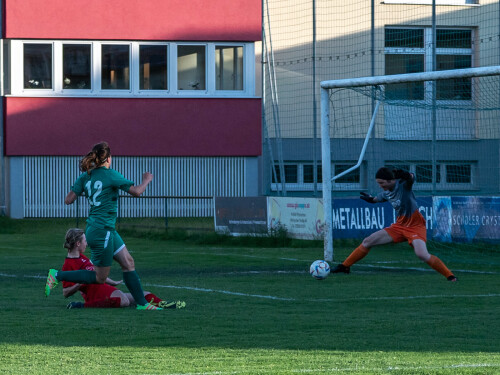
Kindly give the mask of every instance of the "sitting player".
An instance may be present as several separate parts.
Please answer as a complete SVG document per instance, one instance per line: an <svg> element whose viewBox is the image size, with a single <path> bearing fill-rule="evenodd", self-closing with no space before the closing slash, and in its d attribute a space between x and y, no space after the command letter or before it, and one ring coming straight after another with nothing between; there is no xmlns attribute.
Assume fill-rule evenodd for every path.
<svg viewBox="0 0 500 375"><path fill-rule="evenodd" d="M85 302L70 302L67 307L68 309L77 308L86 308L127 307L136 304L134 299L130 293L125 293L114 287L122 282L107 278L105 284L82 284L63 281L63 294L65 298L69 297L78 291L82 294ZM84 255L87 245L85 234L81 229L74 228L67 231L64 246L68 251L62 270L67 271L78 270L82 269L89 270L94 270L94 266L90 260ZM152 305L162 308L184 308L186 304L182 301L175 301L169 302L161 299L152 293L144 291L144 295L147 301Z"/></svg>
<svg viewBox="0 0 500 375"><path fill-rule="evenodd" d="M360 198L369 203L375 203L389 201L395 210L397 217L396 223L388 227L373 233L362 241L361 245L356 248L343 262L332 269L330 273L349 273L352 265L366 256L372 247L393 242L397 243L407 241L413 249L418 258L425 262L432 268L447 278L448 281L454 282L458 280L454 275L438 257L429 254L426 244L426 225L425 220L419 210L412 188L414 181L414 175L401 169L391 170L382 166L376 173L376 183L384 190L375 197L362 192Z"/></svg>

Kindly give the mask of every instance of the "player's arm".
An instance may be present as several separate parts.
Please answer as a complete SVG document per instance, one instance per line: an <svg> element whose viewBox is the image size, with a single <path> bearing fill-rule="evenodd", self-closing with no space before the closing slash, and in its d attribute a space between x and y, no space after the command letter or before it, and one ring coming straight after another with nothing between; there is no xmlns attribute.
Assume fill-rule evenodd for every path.
<svg viewBox="0 0 500 375"><path fill-rule="evenodd" d="M414 178L414 174L408 172L401 169L395 169L393 171L395 178L401 180L405 182L405 187L407 190L411 190L415 179Z"/></svg>
<svg viewBox="0 0 500 375"><path fill-rule="evenodd" d="M64 201L66 205L69 205L75 202L78 197L78 196L82 194L84 190L85 177L89 176L86 173L82 173L77 179L66 196Z"/></svg>
<svg viewBox="0 0 500 375"><path fill-rule="evenodd" d="M128 193L135 197L137 197L141 195L152 180L153 179L153 175L148 172L144 172L142 178L142 183L138 185L131 186L128 191Z"/></svg>
<svg viewBox="0 0 500 375"><path fill-rule="evenodd" d="M63 288L63 296L66 298L74 294L80 289L81 285L82 284L77 283L73 285L72 286Z"/></svg>
<svg viewBox="0 0 500 375"><path fill-rule="evenodd" d="M360 192L360 199L361 199L369 203L376 203L380 201L375 197L366 193L362 192Z"/></svg>
<svg viewBox="0 0 500 375"><path fill-rule="evenodd" d="M70 204L74 203L77 198L77 195L71 190L70 190L65 198L65 200L64 201L66 205L70 205Z"/></svg>

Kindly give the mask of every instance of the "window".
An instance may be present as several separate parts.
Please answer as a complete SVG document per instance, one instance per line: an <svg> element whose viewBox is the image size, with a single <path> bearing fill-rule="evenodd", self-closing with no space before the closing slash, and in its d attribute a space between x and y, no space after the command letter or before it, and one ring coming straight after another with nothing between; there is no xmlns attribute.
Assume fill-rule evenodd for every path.
<svg viewBox="0 0 500 375"><path fill-rule="evenodd" d="M314 183L314 165L312 164L304 164L303 167L303 177L304 183ZM322 183L322 166L319 164L316 165L317 171L317 183Z"/></svg>
<svg viewBox="0 0 500 375"><path fill-rule="evenodd" d="M140 75L139 80L140 90L168 90L167 49L167 45L139 45L139 73Z"/></svg>
<svg viewBox="0 0 500 375"><path fill-rule="evenodd" d="M290 183L295 183L295 185L298 181L298 165L294 164L287 164L285 165L284 166L284 171L285 181L287 184ZM276 178L278 183L281 183L281 177L279 165L275 165ZM272 182L276 184L276 181L273 174L272 178Z"/></svg>
<svg viewBox="0 0 500 375"><path fill-rule="evenodd" d="M438 161L436 165L436 188L439 190L471 190L475 188L474 183L474 178L475 162L450 162ZM433 188L432 173L432 163L428 161L420 161L408 163L387 163L387 167L393 169L402 169L410 172L415 175L415 181L414 190L430 190Z"/></svg>
<svg viewBox="0 0 500 375"><path fill-rule="evenodd" d="M216 90L243 90L243 47L241 46L236 47L232 46L215 46L215 51L216 53L215 58L216 80Z"/></svg>
<svg viewBox="0 0 500 375"><path fill-rule="evenodd" d="M91 44L63 44L63 75L62 79L63 85L63 89L75 89L80 90L84 89L89 90L91 89Z"/></svg>
<svg viewBox="0 0 500 375"><path fill-rule="evenodd" d="M193 45L179 45L177 51L178 90L206 90L206 55L205 46Z"/></svg>
<svg viewBox="0 0 500 375"><path fill-rule="evenodd" d="M6 96L37 96L41 97L56 96L123 97L245 97L256 98L255 88L256 66L254 43L207 42L203 43L100 41L55 40L51 41L39 41L10 39L4 41L4 57Z"/></svg>
<svg viewBox="0 0 500 375"><path fill-rule="evenodd" d="M432 164L417 164L416 167L415 177L417 183L432 183L432 172L433 174L432 168ZM441 181L440 165L438 163L436 166L436 183L440 183Z"/></svg>
<svg viewBox="0 0 500 375"><path fill-rule="evenodd" d="M359 184L360 182L360 172L359 168L356 169L336 179L335 182L337 184L344 184L355 183ZM343 164L335 164L334 167L334 176L336 176L347 170L352 167L355 163L347 165Z"/></svg>
<svg viewBox="0 0 500 375"><path fill-rule="evenodd" d="M436 5L479 5L479 0L436 0ZM433 5L433 0L383 0L383 3L390 4L410 4L429 5Z"/></svg>
<svg viewBox="0 0 500 375"><path fill-rule="evenodd" d="M52 44L32 44L26 43L24 46L24 89L52 89L52 61L53 57L52 50Z"/></svg>
<svg viewBox="0 0 500 375"><path fill-rule="evenodd" d="M477 119L472 111L463 111L467 109L474 109L473 92L473 82L471 78L459 78L429 82L411 82L386 85L385 90L387 101L384 107L385 138L389 140L431 140L434 136L431 108L434 92L437 100L436 123L436 140L468 140L477 138ZM432 46L433 38L432 29L428 27L385 27L385 71L386 75L413 73L436 70L448 70L470 68L473 64L474 29L436 29L436 67L433 66ZM452 132L451 129L460 129Z"/></svg>
<svg viewBox="0 0 500 375"><path fill-rule="evenodd" d="M314 182L314 164L311 162L295 162L285 161L284 166L286 189L292 191L313 191L315 187ZM359 168L332 182L332 186L333 190L345 190L343 191L358 190L361 188L361 172ZM275 164L274 169L276 174L277 182L271 168L271 175L271 189L275 191L281 188L277 185L281 183L279 164ZM357 163L354 161L349 164L332 164L332 174L337 175L353 166ZM322 190L322 166L319 161L316 165L316 189Z"/></svg>
<svg viewBox="0 0 500 375"><path fill-rule="evenodd" d="M434 70L432 66L432 28L385 28L385 74L389 75L396 74L413 73ZM472 67L472 30L448 29L436 29L436 70L462 69ZM466 79L444 80L436 81L436 96L438 100L471 100L471 78ZM430 91L424 87L430 83L416 82L408 83L387 85L386 92L389 99L394 100L430 100Z"/></svg>
<svg viewBox="0 0 500 375"><path fill-rule="evenodd" d="M471 164L452 164L450 165L446 165L446 182L449 183L469 184L472 182L471 169Z"/></svg>
<svg viewBox="0 0 500 375"><path fill-rule="evenodd" d="M102 49L101 53L102 59L102 67L101 71L102 75L101 80L101 88L104 90L130 90L130 45L102 45Z"/></svg>

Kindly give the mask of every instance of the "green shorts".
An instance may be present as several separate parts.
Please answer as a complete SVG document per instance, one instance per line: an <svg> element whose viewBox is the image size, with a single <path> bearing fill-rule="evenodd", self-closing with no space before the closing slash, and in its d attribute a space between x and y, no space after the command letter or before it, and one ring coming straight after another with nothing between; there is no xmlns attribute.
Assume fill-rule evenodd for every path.
<svg viewBox="0 0 500 375"><path fill-rule="evenodd" d="M86 232L86 236L87 242L91 250L91 260L94 265L98 267L107 267L112 265L114 256L126 246L119 234L114 230L102 229L87 225Z"/></svg>

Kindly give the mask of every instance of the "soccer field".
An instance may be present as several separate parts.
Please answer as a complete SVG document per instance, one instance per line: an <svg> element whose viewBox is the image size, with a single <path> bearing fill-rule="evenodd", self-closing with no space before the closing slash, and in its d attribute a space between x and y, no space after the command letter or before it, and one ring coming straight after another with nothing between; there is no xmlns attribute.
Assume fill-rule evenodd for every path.
<svg viewBox="0 0 500 375"><path fill-rule="evenodd" d="M346 275L331 275L321 282L308 275L309 263L322 257L323 248L260 248L201 245L191 241L179 242L122 236L135 259L144 288L163 298L185 300L188 306L183 310L139 311L131 308L66 310L67 302L82 299L76 295L66 300L62 295L62 287L58 286L48 299L43 295L47 269L61 267L66 253L62 246L65 232L71 222L27 221L16 223L0 217L0 374L167 374L405 374L500 374L500 250L492 246L478 249L455 248L432 249L455 273L460 282L450 283L417 259L408 245L402 244L375 249ZM336 246L336 259L342 260L353 248ZM114 264L110 277L117 280L122 279L119 266Z"/></svg>

